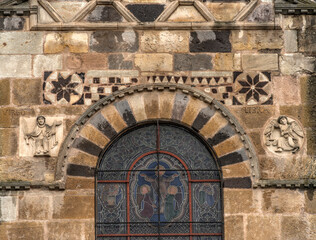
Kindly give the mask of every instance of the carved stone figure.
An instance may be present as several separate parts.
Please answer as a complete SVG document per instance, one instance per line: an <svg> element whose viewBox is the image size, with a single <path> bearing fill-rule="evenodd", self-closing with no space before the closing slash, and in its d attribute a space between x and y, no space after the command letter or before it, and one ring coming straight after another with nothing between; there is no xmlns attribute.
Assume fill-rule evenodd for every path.
<svg viewBox="0 0 316 240"><path fill-rule="evenodd" d="M296 153L300 149L302 140L304 136L303 130L300 126L296 121L285 116L281 116L277 119L275 119L270 122L264 133L265 137L265 142L266 146L275 152L280 153L284 151L292 151L292 153Z"/></svg>
<svg viewBox="0 0 316 240"><path fill-rule="evenodd" d="M43 116L38 116L36 120L36 125L32 131L28 132L26 123L23 123L23 127L24 137L25 140L27 145L32 145L34 150L34 156L50 156L50 150L56 147L58 143L57 139L56 138L56 127L60 126L63 123L60 121L55 121L50 125L46 123L46 118Z"/></svg>

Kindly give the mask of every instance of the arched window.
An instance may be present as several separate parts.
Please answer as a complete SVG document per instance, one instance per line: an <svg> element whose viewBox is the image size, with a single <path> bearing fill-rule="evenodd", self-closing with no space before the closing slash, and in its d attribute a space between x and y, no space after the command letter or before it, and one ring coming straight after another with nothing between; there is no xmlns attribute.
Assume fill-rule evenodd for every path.
<svg viewBox="0 0 316 240"><path fill-rule="evenodd" d="M193 240L218 240L223 239L223 223L221 173L214 156L205 143L193 132L185 127L165 122L158 121L141 125L127 131L115 140L104 152L98 164L96 175L96 240L102 240Z"/></svg>

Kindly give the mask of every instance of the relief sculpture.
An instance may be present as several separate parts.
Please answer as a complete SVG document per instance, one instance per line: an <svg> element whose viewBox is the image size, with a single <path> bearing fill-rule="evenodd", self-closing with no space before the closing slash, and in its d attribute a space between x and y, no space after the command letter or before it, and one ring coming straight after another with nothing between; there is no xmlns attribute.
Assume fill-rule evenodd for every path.
<svg viewBox="0 0 316 240"><path fill-rule="evenodd" d="M300 125L294 120L286 116L281 116L277 119L275 119L270 122L264 133L265 137L265 144L268 148L274 152L278 153L287 152L292 152L293 154L299 151L301 147L303 138L304 138L304 134L302 129Z"/></svg>

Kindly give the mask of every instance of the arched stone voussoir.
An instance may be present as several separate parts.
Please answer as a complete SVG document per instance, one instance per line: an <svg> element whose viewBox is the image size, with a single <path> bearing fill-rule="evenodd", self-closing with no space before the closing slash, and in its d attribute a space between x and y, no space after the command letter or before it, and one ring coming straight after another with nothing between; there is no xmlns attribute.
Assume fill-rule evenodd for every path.
<svg viewBox="0 0 316 240"><path fill-rule="evenodd" d="M57 179L63 181L68 172L74 173L74 166L69 160L70 157L74 158L70 152L79 152L95 158L99 157L104 148L123 131L130 127L134 126L145 121L160 119L180 123L192 129L201 135L213 150L223 171L224 181L224 186L229 187L239 187L251 186L253 182L259 179L257 165L257 158L249 140L241 126L230 112L221 104L201 91L192 88L186 85L176 84L161 84L139 85L124 89L102 99L88 109L77 121L68 135L59 154L58 163L58 167L56 175ZM75 168L80 170L80 165Z"/></svg>

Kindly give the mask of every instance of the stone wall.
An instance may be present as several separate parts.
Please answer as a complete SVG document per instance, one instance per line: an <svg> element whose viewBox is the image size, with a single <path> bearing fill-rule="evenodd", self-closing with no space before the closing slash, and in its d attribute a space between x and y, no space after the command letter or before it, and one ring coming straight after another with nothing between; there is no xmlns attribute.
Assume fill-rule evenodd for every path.
<svg viewBox="0 0 316 240"><path fill-rule="evenodd" d="M120 91L134 86L154 84L169 86L181 84L201 91L199 96L189 95L198 99L205 94L224 106L244 131L249 142L247 151L259 173L253 175L252 164L233 164L228 168L223 167L223 172L233 178L248 176L252 177L252 186L248 187L227 184L224 188L225 239L262 240L270 239L291 240L311 240L316 238L316 199L314 192L316 173L315 155L316 141L315 103L316 81L315 15L283 15L274 13L274 3L270 1L260 1L221 3L209 1L197 3L193 1L185 4L161 0L135 1L130 0L104 6L100 5L84 17L83 5L89 6L82 0L70 7L63 1L51 1L50 5L30 0L30 7L38 5L38 12L34 23L34 10L27 14L9 13L0 15L0 187L0 238L5 240L26 239L94 239L94 169L99 156L76 149L67 156L67 162L77 167L57 173L60 160L73 131L87 125L82 117L94 112L85 112L94 104L106 99L110 103L124 97ZM278 151L274 144L267 145L268 128L281 116L286 116L289 124L296 124L296 131L301 132L294 138L299 140L299 150L292 146ZM43 149L36 153L36 143L29 135L36 126L36 116L45 116L47 125L54 126L55 145L45 153ZM170 119L157 110L164 98L175 101L171 95L158 95L158 104L153 94L142 95L139 109L131 109L145 119L163 118ZM111 103L104 114L117 134L128 126ZM87 139L95 139L98 148L103 148L112 138L88 127L74 137L82 136ZM228 145L245 148L244 140L238 137L217 150L228 154L234 152ZM219 130L227 123L217 115L207 120L209 124L206 131L212 131L211 120ZM192 120L197 116L199 101L192 100ZM273 132L281 132L277 124ZM92 152L95 145L86 145ZM190 125L181 117L180 122ZM29 6L26 1L22 7ZM286 140L278 135L277 139Z"/></svg>

